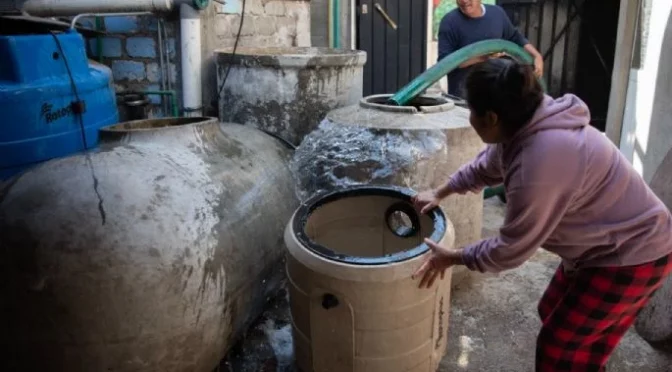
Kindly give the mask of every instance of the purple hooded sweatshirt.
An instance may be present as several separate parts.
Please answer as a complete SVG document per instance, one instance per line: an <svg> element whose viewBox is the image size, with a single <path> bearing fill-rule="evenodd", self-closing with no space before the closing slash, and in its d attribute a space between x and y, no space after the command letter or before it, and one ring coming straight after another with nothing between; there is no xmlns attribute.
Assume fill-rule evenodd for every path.
<svg viewBox="0 0 672 372"><path fill-rule="evenodd" d="M517 267L531 257L540 246L560 256L566 269L570 270L588 267L629 266L653 261L672 252L672 216L665 206L607 137L589 125L590 113L584 102L574 95L569 94L557 99L546 96L528 124L506 143L490 145L472 162L461 167L450 179L449 186L455 193L478 192L485 187L504 183L507 197L507 213L499 236L474 243L463 250L463 261L469 269L484 272L497 272Z"/></svg>

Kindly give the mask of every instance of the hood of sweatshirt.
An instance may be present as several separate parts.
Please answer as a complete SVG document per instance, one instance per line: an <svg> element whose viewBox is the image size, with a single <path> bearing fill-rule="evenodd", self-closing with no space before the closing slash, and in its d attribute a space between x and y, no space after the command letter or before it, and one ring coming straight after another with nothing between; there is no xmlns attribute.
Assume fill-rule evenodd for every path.
<svg viewBox="0 0 672 372"><path fill-rule="evenodd" d="M556 99L550 96L546 95L533 115L532 119L522 128L518 132L508 143L511 144L521 141L528 137L541 131L555 129L579 129L590 124L590 112L586 104L579 98L572 94L567 94Z"/></svg>

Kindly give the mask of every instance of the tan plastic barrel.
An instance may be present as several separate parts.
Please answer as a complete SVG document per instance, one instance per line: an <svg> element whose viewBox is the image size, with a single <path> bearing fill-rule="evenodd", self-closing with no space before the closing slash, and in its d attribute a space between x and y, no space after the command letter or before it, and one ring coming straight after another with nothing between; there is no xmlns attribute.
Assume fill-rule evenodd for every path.
<svg viewBox="0 0 672 372"><path fill-rule="evenodd" d="M418 289L418 280L411 279L411 275L422 263L429 251L423 238L428 237L450 247L454 241L454 229L439 207L422 217L414 212L410 200L412 194L410 190L380 187L353 187L316 197L305 203L296 211L286 229L285 238L288 249L287 268L295 352L297 367L303 372L435 372L441 359L445 353L450 299L450 270L429 289Z"/></svg>

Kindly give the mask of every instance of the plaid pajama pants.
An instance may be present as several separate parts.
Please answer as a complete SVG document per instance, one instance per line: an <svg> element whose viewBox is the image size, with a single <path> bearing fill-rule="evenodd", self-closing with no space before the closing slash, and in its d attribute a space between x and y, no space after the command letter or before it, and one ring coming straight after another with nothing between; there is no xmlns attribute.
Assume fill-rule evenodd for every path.
<svg viewBox="0 0 672 372"><path fill-rule="evenodd" d="M622 337L633 323L637 315L653 294L662 284L664 277L672 271L672 254L652 262L636 266L593 268L580 269L571 274L566 274L561 264L539 303L538 311L543 324L537 340L536 359L536 372L560 372L564 371L579 372L605 372L606 362Z"/></svg>

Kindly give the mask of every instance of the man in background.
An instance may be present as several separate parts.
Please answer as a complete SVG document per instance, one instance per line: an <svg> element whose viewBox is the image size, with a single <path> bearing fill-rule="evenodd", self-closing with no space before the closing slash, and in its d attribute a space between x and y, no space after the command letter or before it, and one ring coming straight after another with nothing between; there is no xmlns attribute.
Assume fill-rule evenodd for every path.
<svg viewBox="0 0 672 372"><path fill-rule="evenodd" d="M522 47L534 57L535 74L539 77L543 75L543 57L536 49L513 25L503 9L495 5L485 5L479 0L456 0L457 8L446 14L441 21L438 33L438 60L466 46L480 41L492 39L503 39L513 42ZM448 74L448 94L462 98L462 84L471 66L483 62L489 58L498 58L504 55L500 53L494 55L477 57L470 59Z"/></svg>

